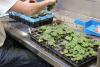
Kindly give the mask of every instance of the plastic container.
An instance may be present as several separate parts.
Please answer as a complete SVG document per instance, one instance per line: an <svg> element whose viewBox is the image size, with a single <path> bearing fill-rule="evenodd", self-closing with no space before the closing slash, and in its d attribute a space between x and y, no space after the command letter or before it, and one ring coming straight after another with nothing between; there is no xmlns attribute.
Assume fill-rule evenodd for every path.
<svg viewBox="0 0 100 67"><path fill-rule="evenodd" d="M32 27L35 27L43 25L50 23L52 23L54 15L53 17L53 14L51 12L47 12L47 14L43 16L39 16L35 18L30 17L32 16L27 16L20 13L14 12L10 12L9 15L11 18L15 19L15 20L28 25Z"/></svg>
<svg viewBox="0 0 100 67"><path fill-rule="evenodd" d="M41 46L49 52L59 57L66 62L75 67L81 67L88 63L89 65L89 62L93 62L91 61L96 60L96 57L88 57L77 63L74 61L73 61L68 57L60 53L61 50L62 52L63 48L61 48L53 49L52 47L45 43L39 43L37 38L36 37L38 36L33 36L31 32L30 35L31 39L39 45ZM32 32L34 32L38 29L36 28L31 29ZM60 47L59 43L58 45L57 43L58 47ZM38 32L37 35L39 35ZM60 44L60 41L59 42Z"/></svg>
<svg viewBox="0 0 100 67"><path fill-rule="evenodd" d="M73 66L76 67L81 67L88 63L89 65L89 62L93 62L91 61L96 60L96 57L87 57L87 58L83 60L78 63L77 63L73 61L68 57L61 54L59 51L63 49L59 49L55 50L57 49L52 49L49 45L45 44L44 46L44 43L39 43L36 38L37 37L35 37L30 34L32 40L34 41L45 49L49 52L50 52L55 55L59 57L63 60L68 63L73 67Z"/></svg>
<svg viewBox="0 0 100 67"><path fill-rule="evenodd" d="M75 22L75 23L80 25L84 27L84 33L88 34L87 35L100 37L100 32L97 32L96 30L99 26L100 28L100 22L98 22L94 20L93 19L86 22L81 21L80 19L76 19Z"/></svg>

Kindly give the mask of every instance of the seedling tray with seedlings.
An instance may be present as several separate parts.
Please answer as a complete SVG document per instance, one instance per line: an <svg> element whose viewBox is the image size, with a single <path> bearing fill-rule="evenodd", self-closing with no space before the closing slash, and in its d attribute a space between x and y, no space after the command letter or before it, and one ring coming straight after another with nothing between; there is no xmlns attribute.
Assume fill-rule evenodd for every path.
<svg viewBox="0 0 100 67"><path fill-rule="evenodd" d="M31 36L33 40L34 41L45 48L46 49L52 53L58 56L64 60L68 62L74 66L77 67L79 67L89 62L94 59L96 59L97 54L97 50L96 50L97 48L100 44L100 42L95 40L93 40L87 37L82 33L77 32L69 27L65 24L61 24L53 23L54 24L44 25L46 26L41 26L36 28L31 31Z"/></svg>
<svg viewBox="0 0 100 67"><path fill-rule="evenodd" d="M28 25L32 27L36 27L50 23L53 21L53 17L54 17L52 13L52 12L45 10L44 10L40 12L39 13L32 16L27 16L23 14L15 12L11 12L10 11L9 16L17 21L21 22Z"/></svg>

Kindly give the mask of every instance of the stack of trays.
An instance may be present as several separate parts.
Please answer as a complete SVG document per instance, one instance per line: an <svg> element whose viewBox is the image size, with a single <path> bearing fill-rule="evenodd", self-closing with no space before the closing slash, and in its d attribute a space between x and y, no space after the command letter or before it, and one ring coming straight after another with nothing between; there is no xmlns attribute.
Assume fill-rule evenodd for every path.
<svg viewBox="0 0 100 67"><path fill-rule="evenodd" d="M20 13L15 12L11 12L10 11L9 16L17 21L21 22L28 25L32 27L36 27L39 26L50 23L53 21L53 17L54 17L52 13L48 11L48 12L45 13L45 15L40 15L36 17L28 16L25 15Z"/></svg>

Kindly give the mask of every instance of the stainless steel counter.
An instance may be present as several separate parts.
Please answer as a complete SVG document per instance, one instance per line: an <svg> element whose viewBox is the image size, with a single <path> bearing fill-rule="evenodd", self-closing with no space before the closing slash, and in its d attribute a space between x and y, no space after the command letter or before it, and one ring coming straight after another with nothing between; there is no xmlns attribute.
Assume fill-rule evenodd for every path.
<svg viewBox="0 0 100 67"><path fill-rule="evenodd" d="M15 39L21 43L30 50L34 53L41 57L42 58L49 63L55 67L73 67L66 62L62 60L58 57L47 51L36 43L31 40L29 35L28 34L28 26L20 23L20 22L13 21L12 19L8 18L4 18L6 17L2 18L2 19L6 19L6 21L3 20L2 22L4 22L4 24L8 25L6 27L6 31ZM83 66L86 67L96 67L95 63L91 64L87 65L89 66Z"/></svg>

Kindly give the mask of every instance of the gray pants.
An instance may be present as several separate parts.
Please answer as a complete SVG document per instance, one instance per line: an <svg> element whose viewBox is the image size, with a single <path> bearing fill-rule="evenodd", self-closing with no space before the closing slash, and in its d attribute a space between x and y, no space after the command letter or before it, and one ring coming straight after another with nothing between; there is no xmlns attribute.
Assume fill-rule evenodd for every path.
<svg viewBox="0 0 100 67"><path fill-rule="evenodd" d="M5 30L4 31L4 26L0 21L0 67L51 67L49 64L36 55L32 53L27 49L22 46L21 45L21 44L17 42L9 36L6 37Z"/></svg>
<svg viewBox="0 0 100 67"><path fill-rule="evenodd" d="M11 38L12 37L7 36L7 37L4 44L0 49L0 67L51 67L49 64L36 55L32 53L27 49L25 47L21 46L22 45Z"/></svg>

